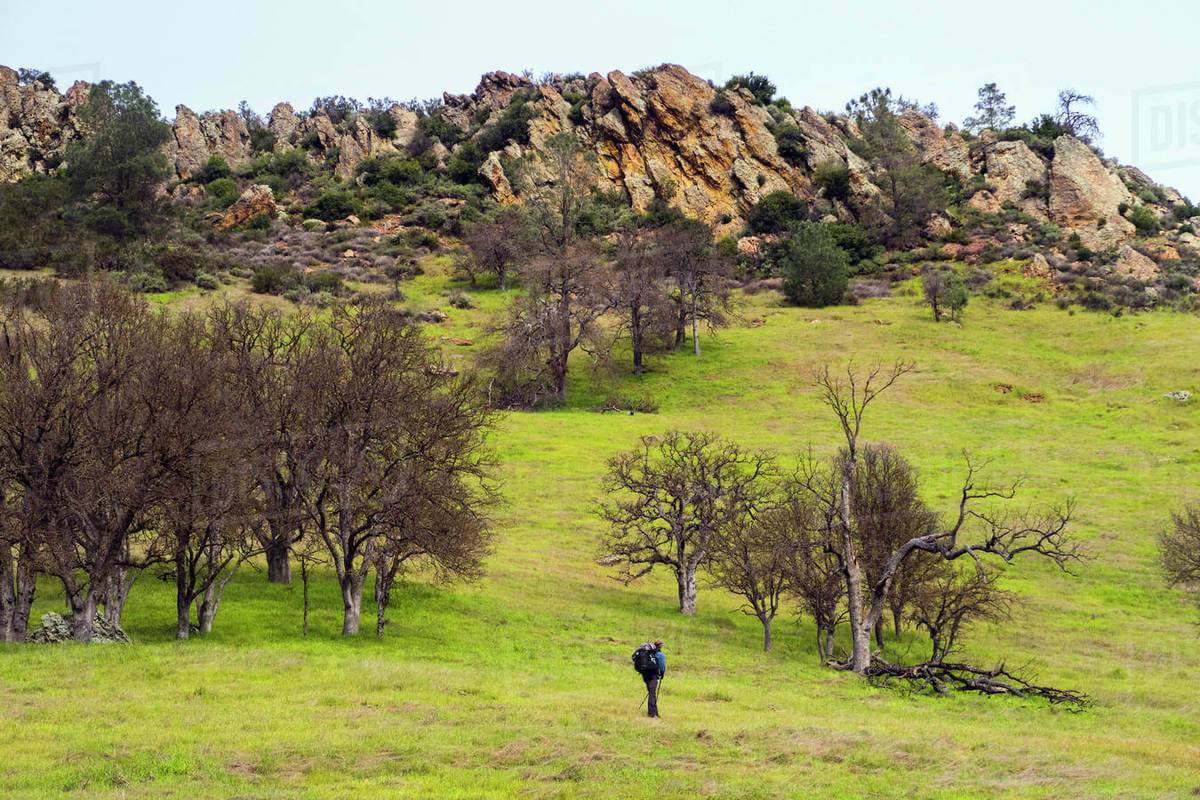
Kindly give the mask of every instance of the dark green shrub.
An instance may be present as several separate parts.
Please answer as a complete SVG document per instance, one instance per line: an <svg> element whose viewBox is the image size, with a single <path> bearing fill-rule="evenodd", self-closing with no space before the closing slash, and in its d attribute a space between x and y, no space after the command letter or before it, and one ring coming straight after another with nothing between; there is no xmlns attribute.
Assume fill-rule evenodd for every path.
<svg viewBox="0 0 1200 800"><path fill-rule="evenodd" d="M222 177L214 180L207 184L206 191L218 208L227 208L235 202L240 195L240 191L235 181L228 177Z"/></svg>
<svg viewBox="0 0 1200 800"><path fill-rule="evenodd" d="M126 282L131 291L142 293L161 292L167 290L167 282L160 273L153 271L139 271L127 275Z"/></svg>
<svg viewBox="0 0 1200 800"><path fill-rule="evenodd" d="M771 127L780 156L790 165L794 167L802 165L807 154L800 131L795 125L786 123Z"/></svg>
<svg viewBox="0 0 1200 800"><path fill-rule="evenodd" d="M208 184L218 179L231 177L232 172L226 161L222 157L213 155L209 158L207 162L196 174L193 178L199 183L204 184Z"/></svg>
<svg viewBox="0 0 1200 800"><path fill-rule="evenodd" d="M249 128L250 143L252 152L257 153L269 153L273 151L276 141L276 135L268 128L262 125L256 125Z"/></svg>
<svg viewBox="0 0 1200 800"><path fill-rule="evenodd" d="M327 292L331 294L336 294L341 292L344 287L344 281L341 275L332 271L324 271L320 272L311 273L303 283L310 292Z"/></svg>
<svg viewBox="0 0 1200 800"><path fill-rule="evenodd" d="M848 281L846 253L838 246L831 232L820 223L800 222L787 238L772 247L772 259L783 280L783 293L792 302L802 306L821 307L841 302L846 291Z"/></svg>
<svg viewBox="0 0 1200 800"><path fill-rule="evenodd" d="M1151 209L1146 206L1138 206L1129 210L1127 218L1136 228L1138 235L1143 236L1151 236L1155 234L1159 231L1159 221L1157 216Z"/></svg>
<svg viewBox="0 0 1200 800"><path fill-rule="evenodd" d="M863 262L871 261L882 252L882 247L876 243L868 231L856 224L837 222L823 225L833 237L835 242L847 255L848 263L856 268L853 272L858 272L857 265ZM871 269L875 266L872 262Z"/></svg>
<svg viewBox="0 0 1200 800"><path fill-rule="evenodd" d="M283 260L262 265L254 269L252 281L253 292L267 294L280 294L301 284L299 271L290 263Z"/></svg>
<svg viewBox="0 0 1200 800"><path fill-rule="evenodd" d="M787 190L778 190L769 193L760 199L748 214L747 223L754 233L763 234L780 233L807 216L807 204Z"/></svg>
<svg viewBox="0 0 1200 800"><path fill-rule="evenodd" d="M220 287L220 281L214 276L207 273L198 273L195 277L194 282L197 287L203 290L214 290Z"/></svg>
<svg viewBox="0 0 1200 800"><path fill-rule="evenodd" d="M829 200L847 201L850 195L850 169L838 159L829 159L817 165L814 171L814 186Z"/></svg>
<svg viewBox="0 0 1200 800"><path fill-rule="evenodd" d="M362 207L357 199L347 191L330 191L324 193L305 208L304 216L328 222L332 222L360 212Z"/></svg>
<svg viewBox="0 0 1200 800"><path fill-rule="evenodd" d="M320 149L321 143L319 134L315 131L308 131L299 141L299 148L306 150L311 150Z"/></svg>
<svg viewBox="0 0 1200 800"><path fill-rule="evenodd" d="M272 220L271 214L266 213L262 213L253 217L244 224L244 228L248 230L266 230L270 228Z"/></svg>
<svg viewBox="0 0 1200 800"><path fill-rule="evenodd" d="M193 247L180 244L164 244L147 248L144 252L145 257L155 268L158 273L170 284L193 281L197 275L208 266L209 260L201 251Z"/></svg>
<svg viewBox="0 0 1200 800"><path fill-rule="evenodd" d="M516 93L497 121L483 130L478 137L478 145L483 154L502 149L511 141L524 145L529 143L529 122L541 113L535 103L541 96L535 89Z"/></svg>
<svg viewBox="0 0 1200 800"><path fill-rule="evenodd" d="M735 107L724 91L717 91L709 106L711 112L723 115L732 115L735 111Z"/></svg>
<svg viewBox="0 0 1200 800"><path fill-rule="evenodd" d="M376 110L369 113L364 117L376 135L386 140L392 139L395 135L397 128L396 120L386 110Z"/></svg>
<svg viewBox="0 0 1200 800"><path fill-rule="evenodd" d="M1180 222L1200 215L1200 208L1195 207L1189 200L1185 199L1172 207L1172 213L1175 219Z"/></svg>
<svg viewBox="0 0 1200 800"><path fill-rule="evenodd" d="M725 89L746 88L753 95L755 104L765 105L770 104L777 89L776 85L765 76L751 72L745 75L736 75L730 78L725 85Z"/></svg>

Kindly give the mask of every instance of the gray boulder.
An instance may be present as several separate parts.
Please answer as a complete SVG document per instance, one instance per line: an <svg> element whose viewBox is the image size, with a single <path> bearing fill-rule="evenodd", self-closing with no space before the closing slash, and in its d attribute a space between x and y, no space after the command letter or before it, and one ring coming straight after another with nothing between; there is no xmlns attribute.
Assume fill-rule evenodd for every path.
<svg viewBox="0 0 1200 800"><path fill-rule="evenodd" d="M69 615L65 617L52 611L43 615L41 619L42 627L28 635L28 641L32 643L52 644L70 641L72 637ZM119 625L109 622L98 614L93 621L93 642L131 644L131 639Z"/></svg>

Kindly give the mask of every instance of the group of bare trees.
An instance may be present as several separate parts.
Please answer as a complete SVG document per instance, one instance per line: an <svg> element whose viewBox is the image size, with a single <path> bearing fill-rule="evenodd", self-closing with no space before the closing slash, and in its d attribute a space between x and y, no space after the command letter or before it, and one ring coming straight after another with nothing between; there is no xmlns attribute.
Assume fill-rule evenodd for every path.
<svg viewBox="0 0 1200 800"><path fill-rule="evenodd" d="M634 373L642 373L647 352L676 349L684 345L690 332L695 354L700 356L699 325L723 325L729 311L730 260L715 246L711 227L675 214L657 221L647 219L603 241L587 235L580 221L589 199L590 169L580 145L569 133L550 138L535 171L545 176L545 184L528 188L526 209L505 208L473 224L464 237L470 252L460 262L472 281L490 272L504 289L515 274L525 292L511 303L496 327L497 341L482 358L493 378L493 400L500 405L532 406L546 400L564 400L570 359L573 352L584 351L598 361L606 360L618 341L629 341Z"/></svg>
<svg viewBox="0 0 1200 800"><path fill-rule="evenodd" d="M210 630L227 583L246 560L265 553L270 581L290 582L290 554L300 543L333 566L343 594L344 635L358 632L365 577L376 569L380 632L392 583L404 565L423 560L439 576L475 576L489 544L490 458L483 445L490 415L473 380L452 375L417 330L386 305L338 306L326 323L234 304L219 307L205 317L151 310L147 303L104 280L51 284L4 297L0 327L0 636L23 641L39 574L59 580L66 594L74 638L89 641L97 613L118 624L133 581L148 570L176 583L178 637Z"/></svg>
<svg viewBox="0 0 1200 800"><path fill-rule="evenodd" d="M900 363L889 369L835 376L826 369L817 380L822 399L839 420L845 443L828 463L806 456L795 471L785 471L771 455L748 450L708 433L673 432L643 439L635 450L611 458L599 513L610 526L602 546L603 562L621 566L619 578L628 583L661 566L671 569L678 583L680 612L693 615L699 574L743 599L745 611L762 622L765 650L771 650L773 621L785 602L814 619L821 662L866 676L901 679L940 691L954 689L1042 696L1056 702L1087 703L1079 692L1037 686L1002 667L984 669L953 661L962 631L976 621L1005 619L1014 597L996 583L1005 567L1024 554L1045 557L1066 571L1083 556L1066 532L1072 506L1021 515L1007 512L1003 504L1015 496L1016 485L990 489L979 484L979 471L970 461L954 509L939 515L921 499L916 471L894 447L860 441L861 422L868 405L911 367ZM919 664L892 664L882 658L887 617L898 638L906 626L926 632L930 642L929 658ZM835 654L835 632L844 624L849 630L849 652Z"/></svg>

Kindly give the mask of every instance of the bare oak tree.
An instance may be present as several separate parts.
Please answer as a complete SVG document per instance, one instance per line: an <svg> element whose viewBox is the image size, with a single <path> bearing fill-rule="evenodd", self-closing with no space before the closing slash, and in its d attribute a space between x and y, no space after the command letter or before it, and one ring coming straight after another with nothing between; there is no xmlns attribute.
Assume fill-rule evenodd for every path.
<svg viewBox="0 0 1200 800"><path fill-rule="evenodd" d="M890 369L873 368L863 379L849 368L845 379L835 378L827 368L817 379L825 403L835 412L846 440L846 450L841 462L841 488L839 492L836 546L846 582L853 651L844 666L862 675L874 674L913 678L912 668L900 668L872 657L869 640L889 602L897 572L908 559L918 553L929 553L949 563L967 556L979 571L987 573L991 556L1008 565L1019 556L1032 553L1049 559L1066 572L1083 557L1078 547L1066 533L1073 505L1022 515L978 509L978 502L1012 500L1017 484L998 489L977 486L977 469L969 460L956 511L949 523L896 545L877 573L867 578L863 555L853 534L854 475L860 451L859 436L863 414L870 403L912 367L899 362ZM1037 694L1056 702L1087 702L1079 693L1037 687L1003 670L989 672L963 666L928 662L921 674L936 673L941 686L953 684L980 691Z"/></svg>
<svg viewBox="0 0 1200 800"><path fill-rule="evenodd" d="M604 483L609 499L597 511L611 527L602 544L604 554L624 564L620 577L626 584L643 576L659 565L670 568L676 578L680 612L691 617L695 611L698 569L708 561L720 536L751 521L766 499L766 477L773 473L773 461L768 455L743 449L708 432L670 431L660 436L641 437L637 449L611 457Z"/></svg>
<svg viewBox="0 0 1200 800"><path fill-rule="evenodd" d="M314 531L326 545L342 593L344 616L343 635L357 635L360 622L363 587L378 548L414 540L416 534L428 532L412 527L414 504L429 502L432 492L440 492L472 505L483 501L482 495L469 490L486 484L491 462L483 446L483 435L490 418L472 381L448 377L436 351L426 342L423 332L386 306L337 307L328 328L312 333L315 356L307 361L313 371L312 416L317 426L310 490L304 494L304 508ZM435 534L421 548L434 554L442 541ZM476 555L487 539L479 534L471 539ZM475 567L469 558L464 561L465 572ZM449 555L442 564L454 562Z"/></svg>

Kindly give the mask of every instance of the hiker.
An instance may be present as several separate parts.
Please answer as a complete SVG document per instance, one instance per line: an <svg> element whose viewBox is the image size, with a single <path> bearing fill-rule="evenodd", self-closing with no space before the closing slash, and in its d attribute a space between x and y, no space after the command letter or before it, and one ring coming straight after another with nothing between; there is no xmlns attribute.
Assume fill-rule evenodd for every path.
<svg viewBox="0 0 1200 800"><path fill-rule="evenodd" d="M665 673L665 656L662 651L663 641L657 640L652 644L644 643L635 651L632 657L635 669L641 674L647 688L648 716L652 718L658 718L657 698L659 684Z"/></svg>

